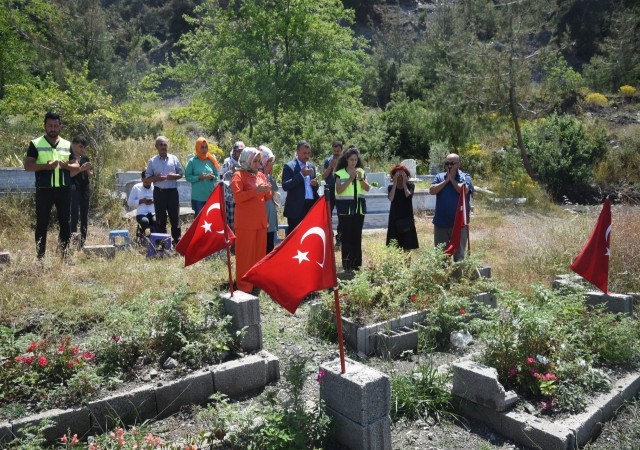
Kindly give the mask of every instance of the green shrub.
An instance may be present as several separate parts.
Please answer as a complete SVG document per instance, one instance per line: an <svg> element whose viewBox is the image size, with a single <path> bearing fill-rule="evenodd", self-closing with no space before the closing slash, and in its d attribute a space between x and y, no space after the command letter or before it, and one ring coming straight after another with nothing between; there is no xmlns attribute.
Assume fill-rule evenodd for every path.
<svg viewBox="0 0 640 450"><path fill-rule="evenodd" d="M574 189L578 186L588 185L594 178L594 168L597 162L604 156L607 146L606 132L602 126L589 126L570 116L554 114L533 124L524 124L523 129L523 140L528 151L533 169L541 181L554 196L558 198L570 189Z"/></svg>
<svg viewBox="0 0 640 450"><path fill-rule="evenodd" d="M602 160L598 165L596 171L596 179L600 182L606 183L617 187L623 195L628 188L640 185L640 153L638 150L640 147L640 125L634 124L617 131L617 144L610 147Z"/></svg>
<svg viewBox="0 0 640 450"><path fill-rule="evenodd" d="M406 418L411 420L420 419L426 422L429 418L438 421L447 418L454 418L453 408L451 404L451 394L448 386L449 376L438 372L432 361L417 364L409 374L393 374L391 378L391 417L395 422L400 418Z"/></svg>

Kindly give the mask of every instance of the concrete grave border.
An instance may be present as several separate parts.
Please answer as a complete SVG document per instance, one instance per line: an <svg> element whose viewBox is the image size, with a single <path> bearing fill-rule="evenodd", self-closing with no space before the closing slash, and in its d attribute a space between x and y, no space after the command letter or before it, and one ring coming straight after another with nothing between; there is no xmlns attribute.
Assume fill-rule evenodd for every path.
<svg viewBox="0 0 640 450"><path fill-rule="evenodd" d="M452 364L454 375L452 394L454 407L460 415L480 421L505 437L529 448L569 450L583 446L599 433L604 423L614 418L619 407L625 402L633 398L640 390L640 373L631 373L616 381L609 392L595 396L591 404L585 412L560 420L552 421L510 408L513 403L513 392L506 392L497 379L497 373L494 369L472 361L463 361Z"/></svg>
<svg viewBox="0 0 640 450"><path fill-rule="evenodd" d="M9 441L18 436L22 436L25 428L30 425L38 426L45 419L52 421L53 426L44 430L44 436L49 444L55 443L62 435L69 433L85 438L92 433L104 432L114 427L117 421L124 425L132 425L146 420L164 418L178 411L181 406L195 404L205 405L213 393L220 392L232 398L261 390L268 384L277 381L280 377L279 360L273 355L264 351L240 359L201 369L178 380L144 385L136 389L115 394L109 397L90 402L87 407L75 408L65 410L55 409L0 424L0 443ZM250 385L246 386L246 380L251 380Z"/></svg>

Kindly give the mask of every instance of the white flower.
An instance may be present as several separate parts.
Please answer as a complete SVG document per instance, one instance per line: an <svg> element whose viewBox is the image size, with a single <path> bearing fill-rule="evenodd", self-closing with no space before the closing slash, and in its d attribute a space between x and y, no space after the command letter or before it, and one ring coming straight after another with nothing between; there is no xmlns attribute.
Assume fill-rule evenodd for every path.
<svg viewBox="0 0 640 450"><path fill-rule="evenodd" d="M567 348L565 344L564 343L560 345L561 350L566 350L566 348Z"/></svg>
<svg viewBox="0 0 640 450"><path fill-rule="evenodd" d="M579 365L583 367L586 366L586 361L582 358L580 358L579 362L578 360Z"/></svg>
<svg viewBox="0 0 640 450"><path fill-rule="evenodd" d="M547 358L542 355L538 354L536 357L537 361L544 365L547 365L548 363L549 362Z"/></svg>

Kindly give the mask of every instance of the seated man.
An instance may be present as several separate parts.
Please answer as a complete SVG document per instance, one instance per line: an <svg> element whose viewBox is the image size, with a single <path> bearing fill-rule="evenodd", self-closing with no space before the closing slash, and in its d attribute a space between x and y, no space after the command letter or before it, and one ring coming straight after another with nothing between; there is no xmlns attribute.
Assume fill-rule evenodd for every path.
<svg viewBox="0 0 640 450"><path fill-rule="evenodd" d="M132 208L137 208L136 215L136 219L140 227L143 234L147 236L156 229L155 209L153 197L153 183L145 181L145 171L142 171L142 182L135 184L130 193L128 199L128 205Z"/></svg>

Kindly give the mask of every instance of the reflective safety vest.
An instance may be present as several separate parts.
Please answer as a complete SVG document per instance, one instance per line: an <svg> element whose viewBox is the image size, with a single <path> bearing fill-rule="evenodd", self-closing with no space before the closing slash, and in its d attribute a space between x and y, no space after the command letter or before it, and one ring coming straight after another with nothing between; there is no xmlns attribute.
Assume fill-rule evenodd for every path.
<svg viewBox="0 0 640 450"><path fill-rule="evenodd" d="M45 164L50 161L61 161L68 162L71 155L71 143L64 139L60 138L56 147L54 149L44 136L42 136L32 141L32 142L38 152L37 158L35 164ZM70 186L70 174L68 170L63 170L58 167L53 170L44 170L35 172L36 180L36 187L66 187Z"/></svg>
<svg viewBox="0 0 640 450"><path fill-rule="evenodd" d="M347 188L341 193L339 193L337 188L338 180L336 180L335 196L336 196L336 207L338 215L345 215L366 214L366 201L364 197L364 192L357 178L347 186ZM335 172L335 176L340 178L341 181L349 178L349 175L345 168ZM366 176L363 168L357 168L357 171L363 176L363 180Z"/></svg>

